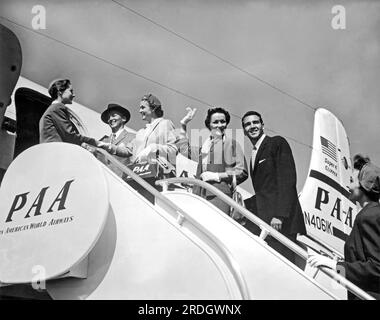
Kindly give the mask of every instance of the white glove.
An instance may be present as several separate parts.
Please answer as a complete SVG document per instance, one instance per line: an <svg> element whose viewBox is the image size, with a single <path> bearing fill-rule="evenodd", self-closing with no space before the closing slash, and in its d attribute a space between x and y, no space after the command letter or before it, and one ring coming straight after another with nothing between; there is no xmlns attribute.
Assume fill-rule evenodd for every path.
<svg viewBox="0 0 380 320"><path fill-rule="evenodd" d="M214 139L220 139L223 135L222 131L218 128L214 129L212 129L211 132L211 137L212 135Z"/></svg>
<svg viewBox="0 0 380 320"><path fill-rule="evenodd" d="M203 172L200 177L204 181L213 181L220 182L220 177L218 172L214 172L206 171L207 172Z"/></svg>
<svg viewBox="0 0 380 320"><path fill-rule="evenodd" d="M111 153L112 148L110 143L100 142L99 142L97 146L97 147L101 148L105 150L109 153Z"/></svg>
<svg viewBox="0 0 380 320"><path fill-rule="evenodd" d="M147 162L153 155L155 158L155 154L157 150L157 145L155 144L150 144L139 153L136 157L136 162Z"/></svg>
<svg viewBox="0 0 380 320"><path fill-rule="evenodd" d="M192 109L190 108L192 107L187 107L186 109L187 113L186 116L179 122L183 125L187 125L187 123L191 121L193 118L195 114L197 109L196 108Z"/></svg>
<svg viewBox="0 0 380 320"><path fill-rule="evenodd" d="M328 257L318 254L314 253L316 254L310 254L307 260L307 263L311 265L309 266L316 267L325 266L334 270L336 270L337 261L334 260Z"/></svg>

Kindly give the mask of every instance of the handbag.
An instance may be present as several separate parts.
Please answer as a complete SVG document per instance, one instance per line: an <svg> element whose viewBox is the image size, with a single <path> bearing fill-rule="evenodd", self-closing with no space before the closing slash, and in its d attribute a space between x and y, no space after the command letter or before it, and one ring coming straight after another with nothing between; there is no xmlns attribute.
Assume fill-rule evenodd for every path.
<svg viewBox="0 0 380 320"><path fill-rule="evenodd" d="M232 198L236 203L245 208L245 205L244 200L240 192L237 191L237 184L235 172L233 175L231 188L232 190ZM246 221L245 216L240 213L239 211L235 210L235 208L231 207L230 208L229 216L240 224L245 226Z"/></svg>

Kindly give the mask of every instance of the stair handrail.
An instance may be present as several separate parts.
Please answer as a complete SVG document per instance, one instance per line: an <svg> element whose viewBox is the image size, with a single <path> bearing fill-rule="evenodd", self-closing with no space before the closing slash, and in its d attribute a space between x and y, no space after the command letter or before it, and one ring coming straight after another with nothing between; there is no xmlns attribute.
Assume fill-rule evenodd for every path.
<svg viewBox="0 0 380 320"><path fill-rule="evenodd" d="M210 184L201 180L190 178L169 178L156 181L156 185L162 185L164 190L167 190L168 184L181 183L195 185L203 188L212 193L224 202L236 210L246 218L259 227L261 230L260 238L264 239L268 234L297 254L305 260L308 258L308 253L285 236L273 228L261 219L236 202L230 197L226 195L218 189ZM325 274L359 298L365 300L375 300L373 297L357 286L331 269L330 268L322 266L318 268Z"/></svg>
<svg viewBox="0 0 380 320"><path fill-rule="evenodd" d="M193 225L212 241L217 248L224 254L224 258L227 259L229 269L233 276L238 286L242 299L249 300L250 298L248 287L239 266L227 248L216 237L211 234L199 223L178 206L173 202L139 176L126 166L103 149L91 147L93 148L86 148L92 153L100 153L110 162L120 170L142 186L142 187L168 206L179 215L183 217Z"/></svg>

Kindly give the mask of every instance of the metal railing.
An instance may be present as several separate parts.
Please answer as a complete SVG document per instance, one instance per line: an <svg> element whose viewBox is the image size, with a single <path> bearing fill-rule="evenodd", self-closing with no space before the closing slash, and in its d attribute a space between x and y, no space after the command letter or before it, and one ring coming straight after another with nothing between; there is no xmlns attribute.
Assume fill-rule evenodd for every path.
<svg viewBox="0 0 380 320"><path fill-rule="evenodd" d="M301 240L299 241L301 242L315 251L316 251L323 255L327 256L332 259L335 260L340 261L344 260L344 255L338 251L334 248L321 241L317 238L311 235L310 235L304 234L306 235L302 235L302 236L311 241L316 245L320 247L321 248L316 248L315 246L307 244Z"/></svg>
<svg viewBox="0 0 380 320"><path fill-rule="evenodd" d="M226 260L225 263L226 263L236 282L242 299L250 299L249 291L245 280L242 274L239 266L232 256L228 249L223 244L220 240L215 237L211 234L200 224L174 203L139 176L104 150L99 148L92 148L91 152L95 151L101 154L110 162L125 174L129 176L142 187L166 205L178 215L177 220L178 224L182 225L184 218L206 236L223 255L222 260Z"/></svg>
<svg viewBox="0 0 380 320"><path fill-rule="evenodd" d="M170 178L168 179L156 181L156 185L162 185L164 190L167 190L168 184L181 183L199 186L211 192L227 204L232 207L253 223L255 224L261 229L260 238L264 240L268 234L280 242L305 260L308 258L308 253L303 249L255 215L253 214L245 208L236 203L236 202L219 190L206 182L192 178ZM373 297L357 286L328 267L318 267L322 272L359 298L366 300L375 300ZM313 276L315 277L317 273Z"/></svg>

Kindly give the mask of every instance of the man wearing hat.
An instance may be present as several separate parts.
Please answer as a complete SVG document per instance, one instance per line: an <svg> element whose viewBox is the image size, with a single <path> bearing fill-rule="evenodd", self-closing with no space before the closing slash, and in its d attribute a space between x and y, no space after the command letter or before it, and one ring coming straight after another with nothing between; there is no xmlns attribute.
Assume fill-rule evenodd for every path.
<svg viewBox="0 0 380 320"><path fill-rule="evenodd" d="M361 170L354 169L354 178L350 188L350 199L355 202L359 203L362 209L356 216L352 230L345 243L344 250L344 261L338 262L327 257L317 254L310 255L307 262L313 267L325 266L338 271L342 275L359 287L378 300L380 300L380 206L379 202L380 192L380 168L363 158ZM348 293L348 299L354 299L356 298L352 293Z"/></svg>
<svg viewBox="0 0 380 320"><path fill-rule="evenodd" d="M102 112L101 116L101 120L109 125L112 131L111 136L104 136L101 140L104 144L100 146L114 156L118 160L124 164L127 165L131 163L130 158L132 155L132 146L131 141L135 138L135 134L126 130L125 125L130 119L130 112L123 107L114 103L108 105L106 110ZM108 166L115 172L119 175L121 175L121 171L115 168L108 162Z"/></svg>

